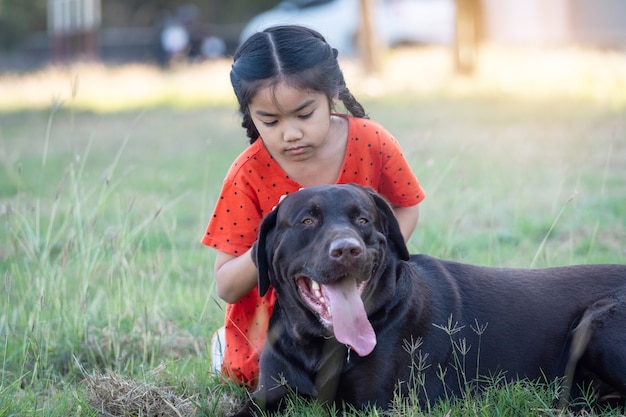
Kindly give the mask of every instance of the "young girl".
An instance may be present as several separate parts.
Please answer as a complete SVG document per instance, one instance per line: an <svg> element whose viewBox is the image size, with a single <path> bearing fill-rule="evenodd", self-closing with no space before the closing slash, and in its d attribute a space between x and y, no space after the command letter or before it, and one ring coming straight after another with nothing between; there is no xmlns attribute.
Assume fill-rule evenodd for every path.
<svg viewBox="0 0 626 417"><path fill-rule="evenodd" d="M261 299L256 288L257 270L251 256L251 248L256 240L258 228L263 217L277 205L281 197L305 187L323 184L356 183L372 187L384 196L393 207L405 240L409 238L418 220L418 204L426 196L404 157L397 141L381 126L367 119L363 108L347 88L337 60L337 50L332 48L318 32L299 26L278 26L255 34L242 44L235 54L230 76L250 145L232 164L227 174L217 204L201 243L217 250L214 273L219 297L227 302L225 325L225 348L222 370L223 374L254 389L258 375L258 361L275 298L272 289ZM338 101L342 102L350 115L334 113Z"/></svg>

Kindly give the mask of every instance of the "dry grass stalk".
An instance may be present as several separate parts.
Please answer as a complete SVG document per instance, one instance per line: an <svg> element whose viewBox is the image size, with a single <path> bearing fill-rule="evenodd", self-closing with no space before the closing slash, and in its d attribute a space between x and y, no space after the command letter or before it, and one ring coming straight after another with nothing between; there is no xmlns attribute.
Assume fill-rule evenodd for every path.
<svg viewBox="0 0 626 417"><path fill-rule="evenodd" d="M88 405L101 416L105 417L136 416L184 417L197 415L198 411L193 398L184 398L177 395L165 387L156 387L141 381L130 380L122 377L110 370L103 374L84 374Z"/></svg>

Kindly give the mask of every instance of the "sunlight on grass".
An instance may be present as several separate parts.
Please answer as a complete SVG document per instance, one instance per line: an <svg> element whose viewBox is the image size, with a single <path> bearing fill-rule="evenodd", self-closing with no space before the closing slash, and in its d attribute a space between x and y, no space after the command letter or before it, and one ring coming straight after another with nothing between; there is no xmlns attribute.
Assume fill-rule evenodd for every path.
<svg viewBox="0 0 626 417"><path fill-rule="evenodd" d="M610 103L615 106L624 106L626 102L626 55L622 53L572 47L545 49L484 45L480 52L478 72L471 77L453 75L451 52L447 49L435 47L393 49L387 53L380 74L365 75L356 61L348 60L342 62L348 86L361 98L389 95L422 95L443 94L451 96L485 95L532 99L561 97ZM71 106L105 112L162 105L187 107L211 104L231 104L234 100L229 81L230 59L226 58L198 64L178 66L166 72L153 66L137 64L121 66L110 66L94 63L75 64L68 67L51 67L33 73L0 75L0 111L48 107L53 103L66 103L72 97Z"/></svg>
<svg viewBox="0 0 626 417"><path fill-rule="evenodd" d="M210 371L210 335L223 322L224 304L217 299L212 273L214 253L199 243L230 162L247 144L228 80L229 59L165 71L142 65L111 67L93 63L50 68L34 73L0 75L0 266L0 409L3 415L96 416L119 404L131 415L149 415L144 403L154 397L166 410L179 400L171 415L220 415L235 409L247 395L239 387L221 383ZM420 222L409 243L410 251L477 264L504 266L551 266L573 263L623 263L625 258L626 214L626 56L615 53L570 48L549 50L488 48L483 49L480 69L474 77L452 76L449 51L438 48L409 48L389 51L383 71L377 76L364 76L354 61L344 61L347 83L369 113L396 135L428 196L420 212ZM436 405L427 413L415 398L399 398L389 416L598 415L565 413L551 408L557 386L522 382ZM320 416L319 408L296 399L288 405L297 415ZM346 414L360 417L382 415L374 410ZM479 357L480 345L468 352Z"/></svg>
<svg viewBox="0 0 626 417"><path fill-rule="evenodd" d="M548 99L558 97L606 102L622 105L626 102L626 54L573 47L543 49L518 47L486 46L480 50L478 68L474 76L454 76L451 59L447 50L435 48L427 48L418 53L407 50L392 51L380 78L374 79L367 89L374 95L381 95L389 92L423 94L436 93L457 96L483 95L530 99Z"/></svg>
<svg viewBox="0 0 626 417"><path fill-rule="evenodd" d="M228 75L228 64L224 61L216 61L211 63L186 66L164 72L155 66L136 64L132 65L112 67L94 63L75 64L68 67L50 67L35 73L0 75L0 110L14 110L28 108L45 108L54 103L58 103L77 108L106 112L165 105L186 107L213 104L229 104L233 101Z"/></svg>

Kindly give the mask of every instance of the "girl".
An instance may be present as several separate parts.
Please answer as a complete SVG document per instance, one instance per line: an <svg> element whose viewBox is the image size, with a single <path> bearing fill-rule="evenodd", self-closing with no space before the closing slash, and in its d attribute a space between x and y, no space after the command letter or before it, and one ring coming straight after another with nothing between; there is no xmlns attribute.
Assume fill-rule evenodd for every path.
<svg viewBox="0 0 626 417"><path fill-rule="evenodd" d="M426 196L404 157L397 141L381 126L367 119L363 108L347 88L337 58L337 50L331 47L318 32L299 26L277 26L257 33L244 42L235 54L230 76L250 145L231 165L202 243L217 250L214 271L218 296L227 302L225 325L225 351L222 367L223 374L254 389L258 375L258 360L275 298L272 289L262 299L256 290L257 270L250 255L262 217L273 209L282 196L313 185L352 182L371 187L383 195L392 205L405 240L409 238L418 221L418 204ZM338 101L342 103L351 115L334 113Z"/></svg>

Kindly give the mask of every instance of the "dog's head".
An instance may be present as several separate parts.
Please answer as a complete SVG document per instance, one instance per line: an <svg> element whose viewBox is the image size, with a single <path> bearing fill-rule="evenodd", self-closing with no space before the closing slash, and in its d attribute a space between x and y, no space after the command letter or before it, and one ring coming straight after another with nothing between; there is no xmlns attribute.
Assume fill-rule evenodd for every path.
<svg viewBox="0 0 626 417"><path fill-rule="evenodd" d="M391 208L383 198L371 189L352 184L311 187L286 197L262 222L254 253L255 261L259 270L259 291L262 296L272 284L290 323L294 336L300 338L306 335L327 336L334 335L340 342L348 345L362 356L369 354L376 345L375 334L366 316L381 306L376 302L384 297L373 292L382 291L377 279L392 259L408 260L409 255L397 222Z"/></svg>

